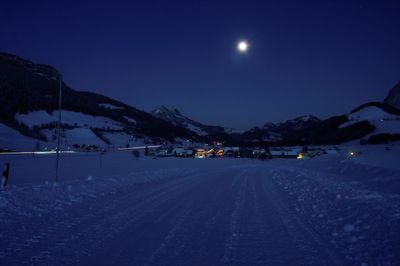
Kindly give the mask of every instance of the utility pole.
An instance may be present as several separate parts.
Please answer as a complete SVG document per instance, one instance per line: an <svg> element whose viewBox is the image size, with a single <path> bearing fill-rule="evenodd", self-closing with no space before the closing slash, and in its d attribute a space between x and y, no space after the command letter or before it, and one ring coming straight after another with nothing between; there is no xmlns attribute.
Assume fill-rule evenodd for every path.
<svg viewBox="0 0 400 266"><path fill-rule="evenodd" d="M56 183L58 181L59 163L60 142L60 138L61 122L61 113L62 95L62 76L63 75L59 74L59 91L58 112L59 110L58 115L57 136L57 140L56 159L56 172L55 179Z"/></svg>

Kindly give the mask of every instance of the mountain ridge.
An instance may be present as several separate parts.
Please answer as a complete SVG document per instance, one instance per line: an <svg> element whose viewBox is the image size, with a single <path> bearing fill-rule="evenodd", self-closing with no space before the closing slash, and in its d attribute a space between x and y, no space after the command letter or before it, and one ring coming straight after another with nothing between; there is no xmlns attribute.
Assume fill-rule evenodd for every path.
<svg viewBox="0 0 400 266"><path fill-rule="evenodd" d="M187 129L201 136L209 136L221 134L228 134L224 127L220 126L206 125L200 122L194 120L184 115L175 107L166 107L165 105L161 105L150 112L152 115L159 118L169 122L173 124Z"/></svg>
<svg viewBox="0 0 400 266"><path fill-rule="evenodd" d="M23 59L19 57L5 53L0 53L0 122L18 131L24 135L44 141L48 141L42 132L41 123L35 127L30 128L15 119L16 114L27 114L31 112L42 110L46 112L51 113L58 110L58 93L60 84L58 78L60 74L55 68L41 64L35 64L28 60ZM63 82L62 85L62 109L73 112L79 112L83 114L94 116L102 116L114 120L122 125L120 131L127 135L131 135L139 137L148 137L156 141L174 141L175 138L190 139L192 140L196 138L190 131L172 124L126 104L108 97L96 93L84 91L77 91L71 88ZM100 136L105 129L101 128L94 128L90 130L97 132ZM104 105L114 106L119 108L106 108Z"/></svg>
<svg viewBox="0 0 400 266"><path fill-rule="evenodd" d="M238 144L273 145L335 144L370 136L377 129L380 134L393 133L397 134L396 129L389 132L376 121L384 120L388 118L395 123L400 114L400 110L387 102L373 102L364 104L353 110L349 114L336 116L323 120L311 115L305 115L275 123L266 123L260 127L254 127L244 132L239 133L238 131L220 126L207 125L194 120L183 114L175 107L159 106L150 113L145 112L119 101L103 95L87 91L76 91L63 82L61 83L63 95L62 102L62 108L65 115L62 125L64 138L77 139L83 136L87 139L91 137L99 140L95 142L104 145L128 146L132 144L132 138L158 143L182 141L197 142L224 142ZM50 142L54 135L57 120L55 113L58 109L58 92L60 84L59 79L61 75L57 69L44 64L36 64L30 61L14 55L0 52L0 123L16 130L23 135L45 142ZM370 113L378 113L378 119L360 118L351 114L362 113L366 110ZM393 91L397 92L400 83L390 90L389 95L393 95ZM386 113L396 115L387 117ZM80 121L89 121L84 124Z"/></svg>
<svg viewBox="0 0 400 266"><path fill-rule="evenodd" d="M385 103L394 107L398 109L400 109L400 80L396 85L392 87L387 96L384 100L384 104Z"/></svg>

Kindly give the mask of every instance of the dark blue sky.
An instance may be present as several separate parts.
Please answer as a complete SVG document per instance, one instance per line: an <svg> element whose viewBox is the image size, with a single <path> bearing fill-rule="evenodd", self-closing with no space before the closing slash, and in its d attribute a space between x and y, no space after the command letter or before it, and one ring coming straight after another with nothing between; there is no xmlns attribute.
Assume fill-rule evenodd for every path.
<svg viewBox="0 0 400 266"><path fill-rule="evenodd" d="M19 55L35 62L49 64L59 69L63 73L65 81L74 89L97 92L117 99L143 110L148 111L161 104L175 106L185 114L204 123L217 124L244 129L267 122L289 119L304 114L313 114L322 118L344 113L368 101L383 100L389 90L400 78L400 0L300 1L296 0L268 1L90 1L3 1L0 10L0 50ZM247 38L251 46L248 53L240 55L235 50L236 41Z"/></svg>

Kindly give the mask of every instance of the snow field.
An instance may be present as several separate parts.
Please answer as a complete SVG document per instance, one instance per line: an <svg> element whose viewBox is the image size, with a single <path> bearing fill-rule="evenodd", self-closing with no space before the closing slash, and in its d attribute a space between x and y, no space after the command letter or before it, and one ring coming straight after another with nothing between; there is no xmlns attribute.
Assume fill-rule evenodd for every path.
<svg viewBox="0 0 400 266"><path fill-rule="evenodd" d="M14 157L11 166L10 187L0 192L0 228L8 228L0 233L0 260L8 265L40 264L65 265L300 265L358 265L373 264L395 265L399 260L400 203L399 188L400 170L361 164L343 154L325 156L304 160L291 160L279 159L267 161L240 159L207 159L203 160L168 158L154 160L141 157L136 161L130 153L104 154L101 168L98 154L87 154L76 157L70 155L62 157L60 182L54 184L51 172L54 168L54 157Z"/></svg>

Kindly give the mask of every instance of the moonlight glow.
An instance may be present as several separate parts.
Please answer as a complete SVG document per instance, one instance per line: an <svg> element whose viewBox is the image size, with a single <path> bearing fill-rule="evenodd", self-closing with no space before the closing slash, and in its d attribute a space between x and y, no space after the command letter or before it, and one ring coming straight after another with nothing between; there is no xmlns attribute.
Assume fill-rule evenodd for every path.
<svg viewBox="0 0 400 266"><path fill-rule="evenodd" d="M237 50L242 53L248 52L247 51L249 47L249 45L247 41L241 41L239 42L238 42L237 46Z"/></svg>

